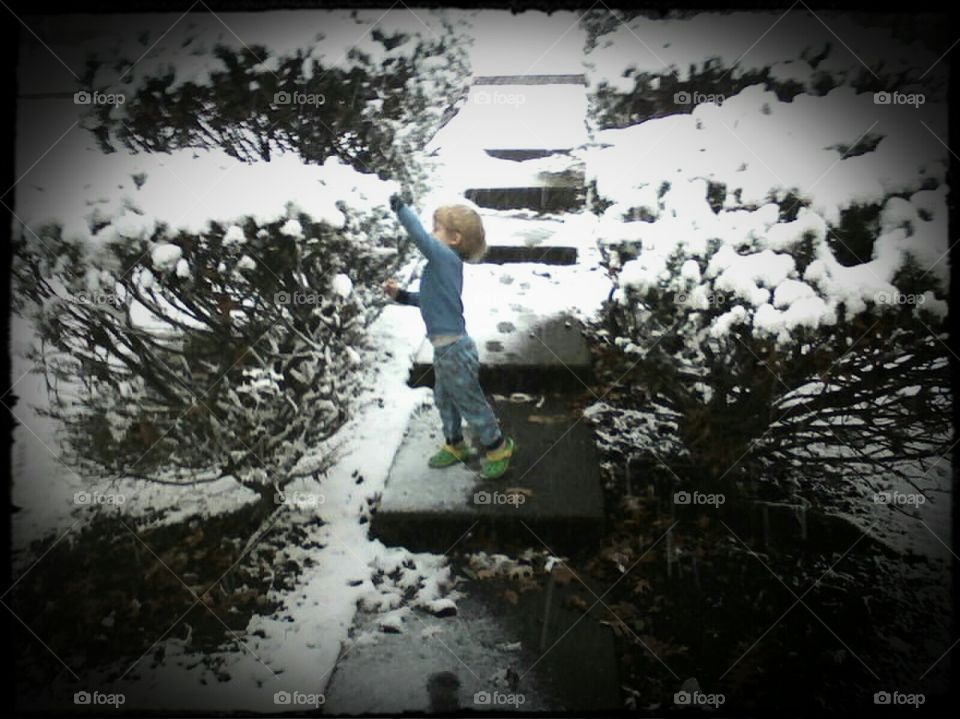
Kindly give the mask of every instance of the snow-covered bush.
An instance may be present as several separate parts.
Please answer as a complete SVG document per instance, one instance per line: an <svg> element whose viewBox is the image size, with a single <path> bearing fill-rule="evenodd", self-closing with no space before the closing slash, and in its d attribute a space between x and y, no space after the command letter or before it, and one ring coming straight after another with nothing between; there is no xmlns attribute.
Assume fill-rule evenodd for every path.
<svg viewBox="0 0 960 719"><path fill-rule="evenodd" d="M96 471L186 483L201 470L216 468L265 494L290 480L289 472L306 450L332 434L346 418L356 387L365 329L383 305L379 288L387 264L394 261L396 222L386 204L397 185L330 159L323 165L305 165L296 155L276 155L271 162L243 163L221 152L178 150L170 154L87 153L78 159L77 177L66 171L22 192L17 206L24 223L16 236L14 272L21 311L33 315L41 340L33 359L44 366L55 396L49 411L65 423L67 457ZM218 191L200 204L185 178Z"/></svg>
<svg viewBox="0 0 960 719"><path fill-rule="evenodd" d="M663 420L676 427L679 465L692 464L692 477L708 481L747 475L847 491L832 479L840 467L865 475L919 481L923 462L949 447L951 405L945 329L949 291L946 150L934 135L946 136L946 111L942 102L916 106L875 105L872 95L841 86L821 97L801 94L788 104L757 85L721 102L700 104L691 112L597 133L599 148L588 152L588 173L602 202L602 251L618 285L607 307L608 329L624 352L638 361L637 373L648 395L667 410ZM591 415L614 410L595 406Z"/></svg>
<svg viewBox="0 0 960 719"><path fill-rule="evenodd" d="M416 193L423 192L422 148L440 126L445 111L467 86L469 73L465 38L445 12L396 10L385 14L378 11L319 11L270 14L229 14L222 19L210 14L192 14L172 27L159 22L141 35L122 31L113 45L99 39L86 59L85 89L124 95L124 103L92 105L86 123L108 150L118 142L138 151L156 152L188 147L220 148L239 159L268 159L279 151L296 152L307 162L322 162L333 154L360 170L403 179Z"/></svg>
<svg viewBox="0 0 960 719"><path fill-rule="evenodd" d="M942 31L944 17L930 13L911 17L907 24L903 15L856 16L852 14L783 12L673 13L664 18L611 10L604 9L588 12L582 21L588 36L586 67L592 123L599 129L620 128L651 118L691 111L698 103L729 98L751 85L760 84L786 102L799 94L822 95L841 85L861 91L899 90L909 92L921 82L927 101L946 102L948 76L946 63L937 63L941 45L930 36Z"/></svg>

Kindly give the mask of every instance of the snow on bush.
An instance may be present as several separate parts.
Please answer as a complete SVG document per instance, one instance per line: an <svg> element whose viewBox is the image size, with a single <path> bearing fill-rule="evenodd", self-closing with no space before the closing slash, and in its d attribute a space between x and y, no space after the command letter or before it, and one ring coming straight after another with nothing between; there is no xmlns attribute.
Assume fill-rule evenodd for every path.
<svg viewBox="0 0 960 719"><path fill-rule="evenodd" d="M719 101L694 103L692 110L595 133L595 146L583 151L601 222L601 250L618 283L607 307L608 335L617 346L636 357L646 390L676 429L676 454L691 461L695 476L707 481L746 475L780 478L801 474L809 487L845 469L920 481L922 461L948 446L950 398L944 340L949 278L946 190L946 107L941 101L912 105L875 103L873 94L841 85L817 96L798 94L789 103L755 83ZM605 48L605 35L596 42L607 59L606 78L627 55L622 38ZM725 38L714 31L691 57L712 57ZM630 27L666 28L660 44L674 42L668 26L638 17ZM645 429L631 435L639 448L658 451ZM738 71L746 78L752 66L774 62L769 54L754 58ZM785 58L800 47L771 44L765 51ZM590 411L598 420L619 413L606 405ZM681 48L698 38L689 27Z"/></svg>
<svg viewBox="0 0 960 719"><path fill-rule="evenodd" d="M143 33L129 32L129 18L106 17L98 25L97 38L75 50L78 66L87 66L82 91L122 94L124 102L92 104L84 124L96 133L104 148L112 148L117 140L133 149L152 152L188 147L220 148L238 159L269 159L278 152L295 152L308 162L322 162L333 154L359 170L402 176L416 190L422 189L422 148L439 127L444 113L467 84L469 72L464 33L448 11L409 11L403 8L391 11L307 11L271 13L191 14L172 26L168 20L142 16Z"/></svg>
<svg viewBox="0 0 960 719"><path fill-rule="evenodd" d="M359 172L331 157L323 166L305 164L294 155L275 155L271 161L241 162L220 151L176 150L169 154L87 153L77 159L83 171L70 167L22 187L19 195L15 277L25 313L34 313L42 344L32 359L43 362L55 390L58 378L75 378L81 387L80 397L57 393L51 412L66 422L68 455L93 465L94 470L186 482L199 470L215 466L269 496L271 483L285 484L290 470L306 450L333 433L343 421L358 390L356 378L365 329L382 307L381 278L394 259L396 226L387 200L398 184Z"/></svg>
<svg viewBox="0 0 960 719"><path fill-rule="evenodd" d="M869 91L897 89L907 93L923 88L927 100L946 101L947 64L937 62L942 52L913 38L909 43L895 36L903 16L873 15L876 26L868 27L850 13L755 12L700 13L687 17L650 18L643 15L619 19L607 10L588 13L583 22L590 38L585 65L595 125L604 128L628 126L642 119L691 110L700 102L725 101L750 84L761 82L785 100L802 93L819 96L840 85ZM943 20L937 15L929 14L916 17L917 36L921 38Z"/></svg>

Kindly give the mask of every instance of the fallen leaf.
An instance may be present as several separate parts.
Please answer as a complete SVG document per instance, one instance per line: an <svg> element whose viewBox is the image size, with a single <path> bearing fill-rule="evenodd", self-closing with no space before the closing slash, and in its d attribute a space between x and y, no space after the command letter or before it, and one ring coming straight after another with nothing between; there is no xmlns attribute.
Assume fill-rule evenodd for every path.
<svg viewBox="0 0 960 719"><path fill-rule="evenodd" d="M521 594L528 591L533 590L538 590L542 587L535 581L529 578L524 577L518 581L517 588Z"/></svg>
<svg viewBox="0 0 960 719"><path fill-rule="evenodd" d="M617 637L621 637L624 633L623 629L622 622L617 621L611 622L604 620L602 620L598 623L611 627Z"/></svg>
<svg viewBox="0 0 960 719"><path fill-rule="evenodd" d="M565 585L575 578L574 573L564 564L557 564L552 570L552 574L554 581L557 585Z"/></svg>
<svg viewBox="0 0 960 719"><path fill-rule="evenodd" d="M510 589L506 589L503 594L505 599L515 606L518 602L519 597L516 592Z"/></svg>
<svg viewBox="0 0 960 719"><path fill-rule="evenodd" d="M588 609L588 605L586 601L579 595L573 595L567 598L567 605L586 611Z"/></svg>

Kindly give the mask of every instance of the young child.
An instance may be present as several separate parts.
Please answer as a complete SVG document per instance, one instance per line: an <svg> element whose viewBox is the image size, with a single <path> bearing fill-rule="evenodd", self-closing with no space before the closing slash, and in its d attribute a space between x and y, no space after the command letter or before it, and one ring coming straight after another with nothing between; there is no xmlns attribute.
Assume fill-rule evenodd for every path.
<svg viewBox="0 0 960 719"><path fill-rule="evenodd" d="M486 461L483 465L483 477L490 479L499 478L506 472L515 450L514 440L501 434L498 421L479 384L479 358L475 342L466 332L461 298L464 260L474 262L483 256L486 250L482 221L477 213L465 205L440 206L434 214L433 236L427 233L413 212L397 194L389 201L404 228L428 261L422 274L419 294L398 288L396 280L392 278L385 283L383 291L398 302L419 307L427 330L427 335L434 347L434 397L441 419L446 443L428 461L430 468L446 467L469 459L469 450L463 439L461 425L464 418L473 429L486 450Z"/></svg>

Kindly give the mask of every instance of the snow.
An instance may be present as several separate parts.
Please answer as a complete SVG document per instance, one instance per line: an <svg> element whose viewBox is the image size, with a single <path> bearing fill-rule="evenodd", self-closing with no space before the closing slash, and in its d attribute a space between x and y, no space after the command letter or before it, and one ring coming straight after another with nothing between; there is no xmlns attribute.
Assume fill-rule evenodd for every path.
<svg viewBox="0 0 960 719"><path fill-rule="evenodd" d="M128 705L168 709L277 711L272 699L276 691L322 692L347 639L357 603L367 596L364 606L370 610L397 610L383 618L387 625L404 629L402 618L415 605L436 612L455 606L445 557L412 553L368 539L369 524L357 522L368 500L379 494L412 410L421 403L427 391L406 386L409 358L420 338L419 317L391 305L371 327L371 349L365 349L364 393L357 402L360 411L326 443L302 459L295 471L300 473L341 444L339 459L319 483L304 476L284 489L287 493L322 494L325 501L314 508L326 522L320 527L309 527L305 545L320 544L324 549L289 547L286 555L302 567L307 557L315 564L304 569L296 587L288 593L270 592L283 606L275 616L255 615L244 631L238 633L247 650L232 649L217 653L231 679L226 683L215 681L197 662L189 644L181 639L183 627L162 640L167 659L154 669L144 660L136 666L137 680L112 684L101 677L96 685L125 692ZM15 515L14 536L17 547L49 531L63 532L85 520L84 509L73 504L73 491L95 491L87 480L71 479L37 439L21 426L15 436L15 466L19 466L13 500L24 509ZM132 518L152 509L173 509L163 523L178 522L198 511L203 515L231 511L256 496L228 476L199 492L193 487L177 489L120 478L113 490L127 497L122 510ZM378 588L370 582L373 571L389 572L410 562L415 565L396 586L387 581ZM404 586L415 589L411 606L400 606ZM17 334L21 346L33 336L22 321ZM29 398L43 404L42 380L36 379L37 394ZM43 420L19 406L16 413L31 420ZM379 347L391 347L391 355L383 355ZM21 392L30 375L15 390Z"/></svg>
<svg viewBox="0 0 960 719"><path fill-rule="evenodd" d="M249 216L260 226L288 218L281 232L297 239L303 236L299 221L293 215L300 211L339 230L345 226L346 216L335 204L340 201L351 212L360 214L387 207L390 186L371 173L360 173L335 161L320 166L307 164L294 154L279 154L270 161L245 163L216 150L187 149L164 154L136 154L122 149L110 154L102 154L82 130L70 134L31 169L34 158L25 152L18 153L17 169L30 179L18 187L17 216L38 235L48 223L62 223L66 239L77 239L95 252L105 242L148 237L159 224L194 235L208 231L211 221L229 225L227 245L243 242L243 232L236 221ZM32 103L29 118L46 107L57 114L64 110L56 101L39 100ZM146 177L139 188L131 178L136 175ZM27 123L26 109L20 106L21 124ZM93 232L93 222L106 225Z"/></svg>
<svg viewBox="0 0 960 719"><path fill-rule="evenodd" d="M226 246L233 244L242 244L246 242L246 238L242 228L236 225L231 225L225 234L223 240L223 245Z"/></svg>
<svg viewBox="0 0 960 719"><path fill-rule="evenodd" d="M706 310L708 294L721 289L743 299L711 322L707 334L718 339L741 326L784 341L792 330L833 323L839 308L862 313L880 292L895 293L893 278L908 256L916 259L947 291L949 276L945 167L946 112L941 102L916 107L876 106L869 95L842 86L821 97L800 95L789 104L756 85L720 102L596 136L599 146L580 153L601 195L614 203L601 218L537 219L536 230L584 243L640 243L642 254L621 267L621 287L690 289L690 305ZM255 616L242 636L247 649L222 653L228 684L205 679L184 639L164 638L167 660L156 668L138 665L138 689L123 688L130 703L161 709L276 711L272 698L277 690L322 691L347 641L355 610L386 612L379 625L406 632L403 590L415 590L411 605L439 612L456 603L445 591L450 577L444 558L389 548L368 537L368 502L378 496L412 413L426 401L429 390L406 387L409 360L422 341L422 320L408 308L388 306L371 329L371 347L352 350L367 369L359 409L335 437L300 461L302 470L343 442L343 454L321 482L301 478L288 491L321 492L326 500L316 510L325 522L307 537L323 549L287 548L294 561L313 560L292 592L271 594L284 605L276 616ZM334 161L316 167L286 155L247 165L219 152L195 150L152 156L100 152L84 132L69 133L47 157L52 124L33 126L21 104L17 162L17 215L34 232L50 221L62 221L65 239L80 239L92 251L114 240L147 242L155 270L190 276L179 245L148 242L159 225L205 233L212 219L227 227L224 246L246 242L240 222L251 218L258 226L286 219L282 232L297 241L305 237L298 211L339 230L353 213L384 205L396 187ZM250 70L254 75L281 72L278 57L300 57L312 73L311 57L348 68L351 44L381 60L388 54L363 31L381 12L316 14L307 22L299 10L264 23L262 13L231 13L228 29L213 16L191 15L169 30L171 16L138 16L159 28L141 39L124 28L129 19L110 15L99 20L120 54L134 59L155 42L157 49L128 71L132 91L185 46L198 50L176 68L175 84L208 82L224 65L206 50L218 41L232 48L263 43L273 52ZM769 30L777 16L750 12L656 21L639 16L600 40L588 78L632 90L623 68L658 74L673 66L684 79L690 64L717 57L730 68L750 49L733 74L770 63L776 76L811 82L815 72L802 54L826 31L815 18L795 14ZM43 382L21 357L35 331L16 316L11 340L19 421L15 434L14 537L21 566L29 540L71 530L88 516L74 502L74 492L91 487L57 460L53 423L35 410L45 405ZM465 111L438 135L445 190L455 192L505 166L477 150L458 149L458 143L480 146L574 147L586 132L570 120L585 109L583 89L539 93L531 86L495 86L516 105L501 125L473 89ZM580 72L581 31L572 12L512 19L505 27L485 12L473 24L501 34L472 50L475 74L515 73L521 56L533 72ZM530 285L528 318L563 307L594 313L610 287L603 273L555 267L549 283L528 266L465 268L465 303L472 335L501 320L473 299L497 300L504 278ZM227 476L197 492L120 478L111 489L126 497L122 511L133 518L160 508L172 510L164 522L232 510L256 496ZM870 260L852 267L841 266L826 240L841 211L857 202L883 204L879 235ZM899 63L901 48L885 31L860 29L832 16L831 27L870 51L863 61ZM644 412L621 411L613 426L621 438L636 430L661 454L670 453L670 441ZM437 26L439 14L391 9L382 24L422 34ZM794 189L808 203L793 222L780 222L777 199ZM859 61L835 47L817 71L860 72ZM837 145L853 143L867 132L885 136L873 152L845 158ZM791 252L807 235L813 238L814 259L801 274ZM707 180L727 185L723 211L715 214L706 201ZM69 121L61 101L31 100L32 112ZM945 317L948 302L927 291L919 307ZM410 560L416 567L376 587L371 574L400 568ZM109 88L125 69L103 66L94 84ZM630 208L646 208L655 222L621 222ZM342 297L353 291L348 275L337 274L332 287ZM110 286L110 271L88 276L91 287ZM506 228L505 216L487 212L488 229ZM78 46L63 52L69 65L83 67ZM550 165L540 161L518 169L525 177ZM597 416L610 408L597 402L583 414ZM666 269L671 259L680 259L678 279ZM255 261L243 255L236 266L255 270ZM155 276L144 268L139 282L148 287ZM543 109L566 102L562 117ZM936 510L950 506L947 488ZM932 177L938 189L917 190ZM708 240L720 240L720 248L709 254ZM141 173L147 177L141 188L131 178Z"/></svg>
<svg viewBox="0 0 960 719"><path fill-rule="evenodd" d="M331 285L334 291L340 296L345 298L349 296L353 288L353 283L347 275L340 273L333 278Z"/></svg>
<svg viewBox="0 0 960 719"><path fill-rule="evenodd" d="M578 22L581 13L562 11L547 13L532 10L514 14L508 10L485 10L469 18L470 34L474 39L470 53L471 66L475 75L571 74L582 73L585 34Z"/></svg>
<svg viewBox="0 0 960 719"><path fill-rule="evenodd" d="M281 234L296 238L303 238L303 232L302 227L299 221L294 219L291 219L286 221L280 229Z"/></svg>
<svg viewBox="0 0 960 719"><path fill-rule="evenodd" d="M794 12L758 12L700 13L691 17L658 19L641 16L617 24L613 31L600 37L598 45L584 58L591 86L605 82L619 92L631 92L634 87L634 76L642 74L665 75L675 72L680 81L689 81L691 68L701 72L708 64L726 69L734 79L758 68L770 67L772 76L779 79L795 79L812 91L818 72L829 71L842 79L850 79L863 70L863 64L895 73L899 70L918 72L934 64L938 55L919 43L905 45L886 29L861 27L847 14L819 11L816 16L798 11ZM808 61L829 43L829 55L814 68ZM849 52L847 47L856 47L856 53ZM837 37L843 38L843 45L836 42Z"/></svg>
<svg viewBox="0 0 960 719"><path fill-rule="evenodd" d="M588 179L596 179L599 194L615 203L605 211L599 233L607 246L638 245L641 252L620 267L619 286L643 293L656 288L686 292L689 307L707 310L709 293L729 295L755 318L734 310L714 319L710 334L716 336L746 320L759 333L788 343L791 330L834 324L841 308L849 315L863 312L897 292L893 279L908 260L916 263L946 292L949 286L948 243L945 172L947 152L923 123L939 134L945 129L945 106L932 102L908 110L874 105L872 93L857 93L848 87L838 87L821 98L802 94L785 104L756 84L719 104L699 104L692 114L669 115L625 128L597 132L599 147L584 151ZM882 207L872 256L851 267L840 264L830 244L842 242L833 231L843 210L858 204L876 204ZM846 157L837 148L855 141L867 131L884 136L873 151ZM779 221L780 209L770 198L785 198L788 191L797 193L802 203L793 221ZM726 199L718 213L707 202L708 181L725 185ZM814 258L806 267L798 267L793 255L802 243L811 243ZM629 208L644 208L654 218L649 222L622 222ZM936 302L918 304L917 311L946 312L943 297L931 296ZM678 278L667 268L677 258L681 269ZM917 189L931 180L939 182L935 190ZM706 263L706 270L698 280L694 272ZM622 303L627 298L619 288L616 296ZM908 193L908 200L891 193Z"/></svg>
<svg viewBox="0 0 960 719"><path fill-rule="evenodd" d="M579 146L587 141L586 129L582 121L587 101L585 88L581 85L567 84L563 85L474 85L470 87L464 108L443 127L425 147L428 152L466 147L489 149L567 149ZM503 113L504 106L510 106L510 112ZM558 107L564 108L562 113L557 112Z"/></svg>
<svg viewBox="0 0 960 719"><path fill-rule="evenodd" d="M169 243L165 243L154 246L151 252L151 257L154 269L161 271L168 271L176 267L182 256L182 247Z"/></svg>

